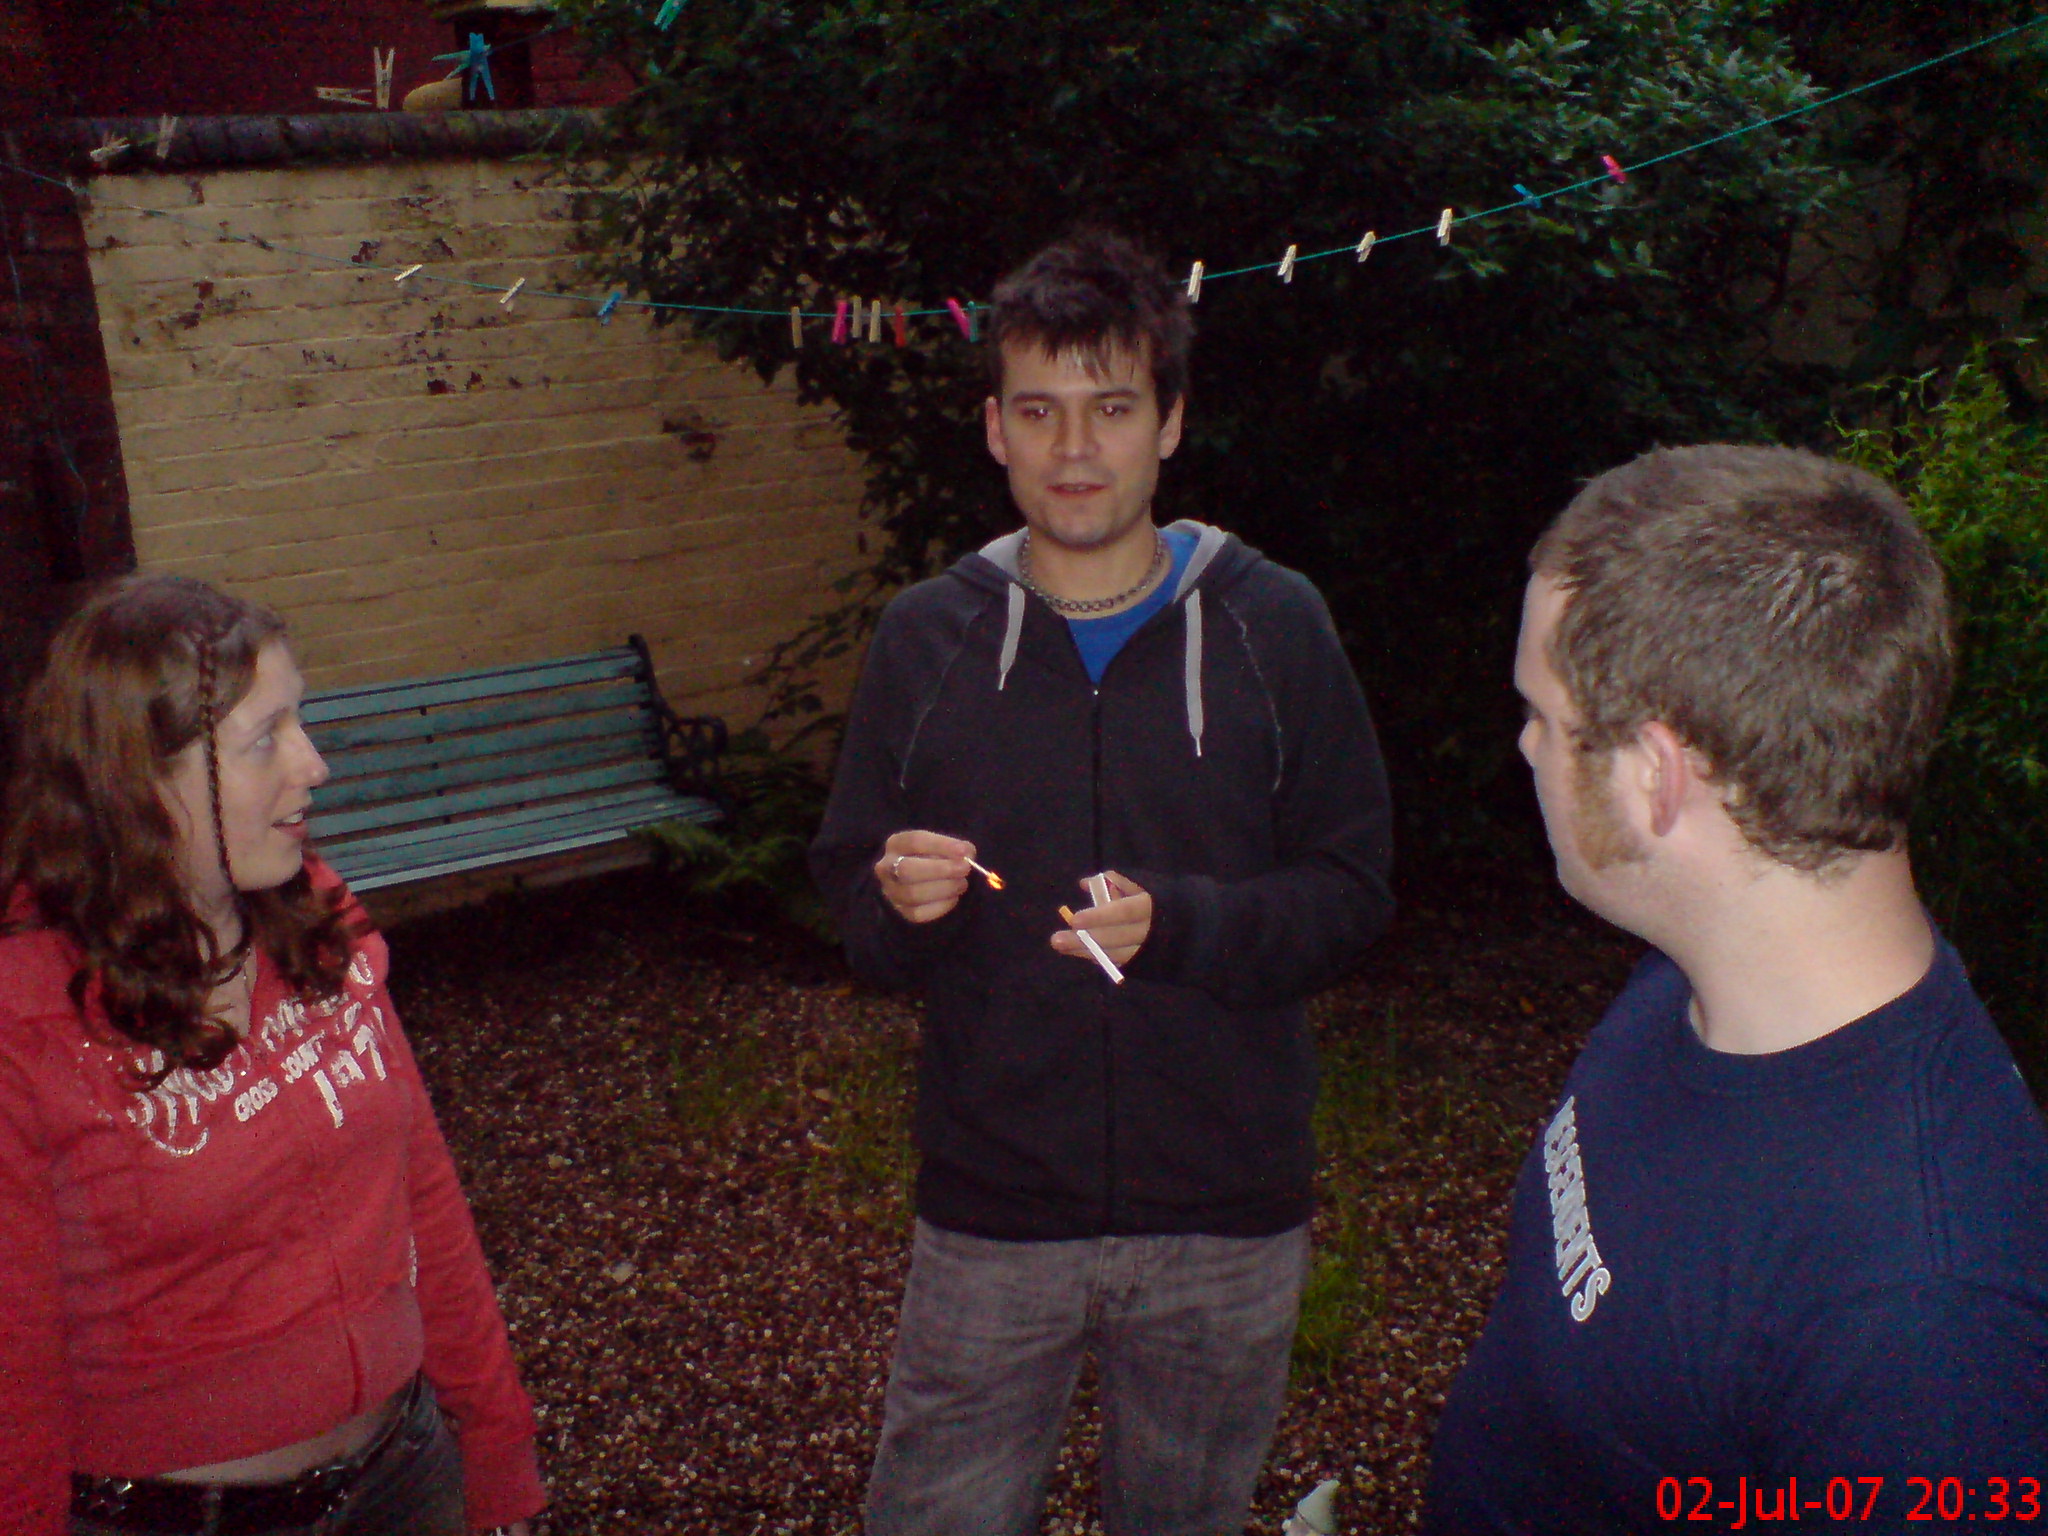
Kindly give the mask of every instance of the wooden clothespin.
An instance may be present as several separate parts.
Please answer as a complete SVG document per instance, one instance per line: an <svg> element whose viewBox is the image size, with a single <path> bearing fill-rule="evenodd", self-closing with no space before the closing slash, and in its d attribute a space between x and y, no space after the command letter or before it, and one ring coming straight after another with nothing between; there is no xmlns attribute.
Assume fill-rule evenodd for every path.
<svg viewBox="0 0 2048 1536"><path fill-rule="evenodd" d="M1192 266L1186 287L1186 295L1190 302L1199 302L1205 268L1203 261L1196 260Z"/></svg>
<svg viewBox="0 0 2048 1536"><path fill-rule="evenodd" d="M413 275L423 269L423 263L416 263L407 267L395 275L393 279L395 284L402 284Z"/></svg>
<svg viewBox="0 0 2048 1536"><path fill-rule="evenodd" d="M1612 154L1602 154L1600 158L1605 169L1611 180L1618 184L1626 184L1628 179L1627 172Z"/></svg>
<svg viewBox="0 0 2048 1536"><path fill-rule="evenodd" d="M1368 230L1357 245L1357 260L1360 264L1366 261L1375 245L1377 238L1375 232Z"/></svg>
<svg viewBox="0 0 2048 1536"><path fill-rule="evenodd" d="M317 86L315 90L316 99L327 102L370 108L374 103L365 95L365 88L334 86Z"/></svg>
<svg viewBox="0 0 2048 1536"><path fill-rule="evenodd" d="M949 297L945 301L946 306L956 324L965 338L970 342L975 339L975 329L971 317L957 300Z"/></svg>
<svg viewBox="0 0 2048 1536"><path fill-rule="evenodd" d="M847 342L849 333L848 323L849 311L849 301L842 298L836 301L831 336L832 343L842 345Z"/></svg>
<svg viewBox="0 0 2048 1536"><path fill-rule="evenodd" d="M802 323L803 313L800 306L791 306L789 311L790 323L790 335L793 348L801 349L803 342Z"/></svg>
<svg viewBox="0 0 2048 1536"><path fill-rule="evenodd" d="M881 325L883 313L883 302L878 299L871 302L868 311L868 325L867 340L871 343L879 343L881 339Z"/></svg>
<svg viewBox="0 0 2048 1536"><path fill-rule="evenodd" d="M162 115L159 119L158 128L154 143L155 158L161 163L168 159L177 130L179 119L172 115Z"/></svg>
<svg viewBox="0 0 2048 1536"><path fill-rule="evenodd" d="M1291 284L1295 268L1298 246L1290 243L1278 267L1277 275L1282 282Z"/></svg>
<svg viewBox="0 0 2048 1536"><path fill-rule="evenodd" d="M375 105L378 110L389 110L395 67L396 47L382 51L373 46L373 74Z"/></svg>
<svg viewBox="0 0 2048 1536"><path fill-rule="evenodd" d="M98 148L89 152L89 157L95 165L103 169L110 164L131 147L128 139L107 132Z"/></svg>
<svg viewBox="0 0 2048 1536"><path fill-rule="evenodd" d="M899 349L907 347L908 341L907 317L903 305L899 302L893 306L893 315L892 319L894 342Z"/></svg>
<svg viewBox="0 0 2048 1536"><path fill-rule="evenodd" d="M521 277L499 298L498 303L500 307L509 307L514 299L526 284L527 278Z"/></svg>
<svg viewBox="0 0 2048 1536"><path fill-rule="evenodd" d="M1446 207L1441 213L1436 230L1437 243L1441 246L1448 246L1454 218L1454 208Z"/></svg>

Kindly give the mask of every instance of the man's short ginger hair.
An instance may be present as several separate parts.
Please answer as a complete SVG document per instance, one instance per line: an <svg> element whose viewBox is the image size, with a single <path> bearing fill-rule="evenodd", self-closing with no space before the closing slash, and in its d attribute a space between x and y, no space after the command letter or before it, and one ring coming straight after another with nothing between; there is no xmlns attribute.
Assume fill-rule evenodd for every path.
<svg viewBox="0 0 2048 1536"><path fill-rule="evenodd" d="M1549 653L1579 715L1578 744L1589 752L1611 751L1649 721L1661 721L1704 758L1737 827L1759 852L1796 870L1822 871L1847 855L1899 847L1945 710L1954 675L1954 647L1943 574L1928 540L1897 493L1865 471L1798 449L1713 445L1652 451L1589 482L1535 546L1529 563L1567 594Z"/></svg>
<svg viewBox="0 0 2048 1536"><path fill-rule="evenodd" d="M1103 230L1080 232L1042 250L998 283L993 294L988 353L991 387L999 398L1003 387L1003 353L1006 346L1033 346L1050 358L1075 353L1095 372L1101 372L1115 353L1128 350L1148 366L1162 419L1185 394L1194 325L1187 296L1156 259L1127 238Z"/></svg>

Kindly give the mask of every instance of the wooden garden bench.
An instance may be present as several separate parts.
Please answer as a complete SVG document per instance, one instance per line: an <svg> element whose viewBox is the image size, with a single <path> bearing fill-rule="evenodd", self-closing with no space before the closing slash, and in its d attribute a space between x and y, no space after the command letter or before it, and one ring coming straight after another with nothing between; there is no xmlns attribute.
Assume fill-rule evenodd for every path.
<svg viewBox="0 0 2048 1536"><path fill-rule="evenodd" d="M719 718L674 716L658 693L647 645L635 634L625 646L528 665L498 667L308 695L301 715L332 776L313 793L312 830L320 853L359 892L614 841L661 822L716 820L722 813L703 788L727 735Z"/></svg>

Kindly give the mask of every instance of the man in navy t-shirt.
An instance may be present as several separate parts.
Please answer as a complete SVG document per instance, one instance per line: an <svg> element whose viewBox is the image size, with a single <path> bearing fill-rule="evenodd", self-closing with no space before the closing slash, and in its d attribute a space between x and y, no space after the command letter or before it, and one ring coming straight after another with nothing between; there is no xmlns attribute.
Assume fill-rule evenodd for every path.
<svg viewBox="0 0 2048 1536"><path fill-rule="evenodd" d="M2048 1522L2048 1133L2005 1047L1916 897L1904 837L1913 796L1938 732L1954 667L1940 567L1898 496L1867 474L1796 450L1717 446L1655 451L1590 483L1535 548L1515 670L1528 715L1522 737L1563 886L1581 902L1654 946L1578 1060L1515 1191L1508 1279L1443 1415L1425 1524L1432 1532L1608 1532L1797 1523L1862 1532Z"/></svg>

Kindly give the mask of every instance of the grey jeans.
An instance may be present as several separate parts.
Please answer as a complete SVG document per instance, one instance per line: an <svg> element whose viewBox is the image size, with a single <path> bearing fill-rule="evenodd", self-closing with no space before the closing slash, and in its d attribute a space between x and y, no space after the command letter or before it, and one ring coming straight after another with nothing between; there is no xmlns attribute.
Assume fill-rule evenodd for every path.
<svg viewBox="0 0 2048 1536"><path fill-rule="evenodd" d="M1102 1519L1111 1536L1235 1536L1243 1528L1252 1489L1278 1419L1309 1249L1306 1226L1273 1237L1147 1236L1032 1243L995 1241L946 1231L919 1221L885 1403L883 1430L867 1496L868 1536L1026 1536L1035 1530L1084 1350L1093 1347L1102 1377Z"/></svg>
<svg viewBox="0 0 2048 1536"><path fill-rule="evenodd" d="M460 1453L430 1389L422 1381L404 1420L383 1452L353 1485L339 1507L313 1525L290 1528L293 1536L467 1536ZM72 1517L69 1536L134 1536L128 1529Z"/></svg>

